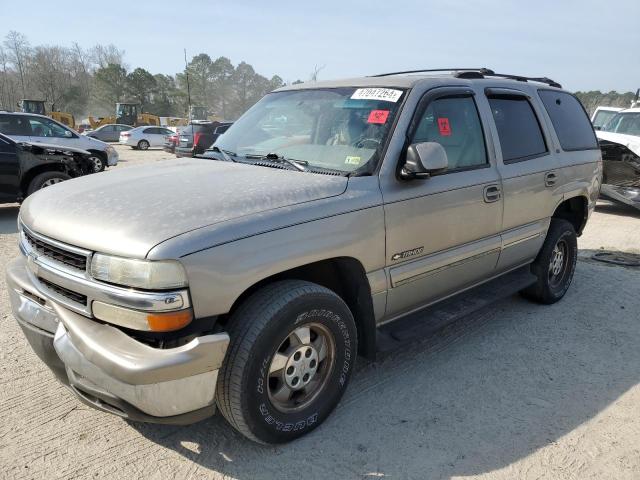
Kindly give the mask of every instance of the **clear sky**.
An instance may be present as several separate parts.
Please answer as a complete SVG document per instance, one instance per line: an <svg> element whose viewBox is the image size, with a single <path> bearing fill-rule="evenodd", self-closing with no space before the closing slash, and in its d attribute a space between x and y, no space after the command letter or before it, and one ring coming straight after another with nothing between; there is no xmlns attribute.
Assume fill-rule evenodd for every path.
<svg viewBox="0 0 640 480"><path fill-rule="evenodd" d="M228 56L234 64L244 60L265 76L277 74L287 81L308 79L315 66L325 65L318 78L329 79L408 69L443 67L489 67L499 72L552 78L571 90L634 91L640 87L640 0L512 0L387 0L259 1L239 0L127 1L113 0L91 1L0 0L0 36L14 29L26 35L32 45L45 44L71 45L74 40L85 46L112 43L125 51L126 63L131 67L141 66L154 73L175 73L183 69L183 47L191 55L204 52L213 57Z"/></svg>

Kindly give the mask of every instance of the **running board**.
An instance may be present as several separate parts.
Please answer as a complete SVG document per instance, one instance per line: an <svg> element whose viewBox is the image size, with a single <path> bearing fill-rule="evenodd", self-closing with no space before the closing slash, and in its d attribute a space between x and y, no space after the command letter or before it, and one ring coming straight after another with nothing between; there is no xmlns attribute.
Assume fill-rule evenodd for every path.
<svg viewBox="0 0 640 480"><path fill-rule="evenodd" d="M382 353L391 351L409 341L425 336L498 301L506 297L510 296L535 283L537 277L531 273L529 264L507 274L501 276L445 300L377 328L377 352Z"/></svg>

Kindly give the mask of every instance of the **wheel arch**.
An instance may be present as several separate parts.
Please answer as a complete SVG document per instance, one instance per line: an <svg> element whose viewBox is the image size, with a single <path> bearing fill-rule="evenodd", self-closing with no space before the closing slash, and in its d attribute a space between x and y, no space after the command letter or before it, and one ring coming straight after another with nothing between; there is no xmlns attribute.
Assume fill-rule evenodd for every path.
<svg viewBox="0 0 640 480"><path fill-rule="evenodd" d="M573 226L578 236L580 236L586 224L588 217L588 207L589 203L587 197L582 195L578 195L573 197L564 199L556 208L551 218L560 218L569 221Z"/></svg>
<svg viewBox="0 0 640 480"><path fill-rule="evenodd" d="M368 359L374 359L376 350L376 326L370 287L364 267L360 261L352 257L335 257L299 266L278 273L262 279L250 286L237 297L228 313L219 317L219 321L223 324L243 302L252 294L261 288L276 281L293 279L304 280L326 287L343 299L353 314L358 334L358 353Z"/></svg>
<svg viewBox="0 0 640 480"><path fill-rule="evenodd" d="M27 195L29 186L35 177L41 174L46 172L55 171L64 173L69 174L68 168L62 163L46 163L48 164L39 165L32 168L26 171L22 176L20 184L20 189L23 196Z"/></svg>

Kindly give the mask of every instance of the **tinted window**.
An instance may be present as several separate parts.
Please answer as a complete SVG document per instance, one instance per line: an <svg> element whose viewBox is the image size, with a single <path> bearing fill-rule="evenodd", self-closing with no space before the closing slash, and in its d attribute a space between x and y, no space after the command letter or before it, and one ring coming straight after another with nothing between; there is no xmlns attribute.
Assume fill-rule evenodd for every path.
<svg viewBox="0 0 640 480"><path fill-rule="evenodd" d="M546 153L547 149L539 123L531 105L525 97L513 96L506 96L502 97L490 97L489 101L497 129L504 162L524 160Z"/></svg>
<svg viewBox="0 0 640 480"><path fill-rule="evenodd" d="M27 117L16 115L0 115L0 132L6 135L27 136L31 136L31 127Z"/></svg>
<svg viewBox="0 0 640 480"><path fill-rule="evenodd" d="M158 129L153 127L151 128L147 128L144 130L143 131L144 134L156 134Z"/></svg>
<svg viewBox="0 0 640 480"><path fill-rule="evenodd" d="M450 170L483 165L487 163L486 150L480 121L474 100L470 97L450 97L436 99L429 104L424 112L416 130L413 135L411 143L429 142L437 142L443 146L447 154Z"/></svg>
<svg viewBox="0 0 640 480"><path fill-rule="evenodd" d="M28 119L31 126L32 136L41 137L67 138L66 135L67 130L53 121L43 118L31 117Z"/></svg>
<svg viewBox="0 0 640 480"><path fill-rule="evenodd" d="M548 90L540 90L539 95L549 115L563 150L581 150L598 148L597 140L591 124L584 109L578 100L573 96L567 93Z"/></svg>
<svg viewBox="0 0 640 480"><path fill-rule="evenodd" d="M595 115L593 122L594 127L603 127L609 120L615 116L616 112L612 111L600 110Z"/></svg>

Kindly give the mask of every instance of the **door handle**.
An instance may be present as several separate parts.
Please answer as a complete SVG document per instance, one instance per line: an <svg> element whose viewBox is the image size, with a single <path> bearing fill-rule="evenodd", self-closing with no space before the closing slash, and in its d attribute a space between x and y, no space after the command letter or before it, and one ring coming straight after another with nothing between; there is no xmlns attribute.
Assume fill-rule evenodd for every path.
<svg viewBox="0 0 640 480"><path fill-rule="evenodd" d="M553 172L547 172L545 175L545 186L547 187L551 187L555 185L557 180L557 175Z"/></svg>
<svg viewBox="0 0 640 480"><path fill-rule="evenodd" d="M501 196L501 188L497 185L489 185L484 187L483 193L484 201L487 203L491 203L500 200Z"/></svg>

